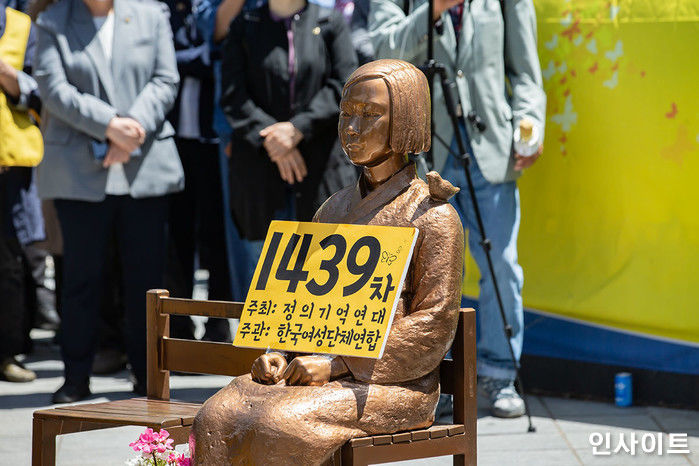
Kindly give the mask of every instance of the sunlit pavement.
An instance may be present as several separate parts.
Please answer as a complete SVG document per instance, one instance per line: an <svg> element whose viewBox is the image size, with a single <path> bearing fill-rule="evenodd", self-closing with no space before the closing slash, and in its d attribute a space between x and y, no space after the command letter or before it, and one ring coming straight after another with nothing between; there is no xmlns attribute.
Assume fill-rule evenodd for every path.
<svg viewBox="0 0 699 466"><path fill-rule="evenodd" d="M527 419L502 420L490 416L486 409L479 409L478 432L478 457L480 465L574 465L602 463L612 465L642 464L647 465L699 465L699 412L651 407L618 408L610 404L545 397L532 396L528 399L537 433L526 433ZM0 465L29 465L31 456L32 411L50 406L50 396L62 383L62 367L57 346L52 343L52 332L34 330L32 334L35 341L35 351L25 362L27 367L37 372L38 380L25 384L0 383ZM121 465L134 455L128 446L143 429L139 427L123 427L61 436L57 437L57 465ZM172 398L190 401L204 400L229 381L229 377L211 376L186 376L172 375L171 380ZM87 402L98 402L133 397L126 370L113 376L94 376L91 383L93 395ZM622 435L626 445L630 448L633 433L639 443L645 434L653 434L657 441L659 432L663 440L662 455L656 453L643 453L641 442L635 446L635 456L622 449L614 454ZM611 443L608 455L594 456L589 440L592 433L610 434ZM689 454L668 454L670 433L688 433ZM431 466L452 464L450 456L431 459L398 463ZM645 446L650 450L650 437Z"/></svg>

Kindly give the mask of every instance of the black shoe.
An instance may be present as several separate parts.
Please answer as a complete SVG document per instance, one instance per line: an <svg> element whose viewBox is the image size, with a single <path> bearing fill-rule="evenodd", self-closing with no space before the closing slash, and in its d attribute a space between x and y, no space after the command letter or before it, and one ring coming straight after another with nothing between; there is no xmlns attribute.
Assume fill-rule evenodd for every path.
<svg viewBox="0 0 699 466"><path fill-rule="evenodd" d="M227 319L209 318L205 325L205 332L201 340L204 341L230 343L232 342L232 337L230 329L230 325Z"/></svg>
<svg viewBox="0 0 699 466"><path fill-rule="evenodd" d="M89 379L86 379L81 382L70 382L66 381L61 388L53 394L52 403L56 404L77 402L90 396L91 394L89 387Z"/></svg>
<svg viewBox="0 0 699 466"><path fill-rule="evenodd" d="M133 392L138 395L141 396L147 396L147 387L145 383L137 382L136 381L133 385Z"/></svg>
<svg viewBox="0 0 699 466"><path fill-rule="evenodd" d="M132 383L133 387L133 393L142 396L147 396L147 387L145 375L141 378L137 377L133 372L130 372L128 379Z"/></svg>
<svg viewBox="0 0 699 466"><path fill-rule="evenodd" d="M125 353L117 349L107 348L109 349L102 349L95 354L92 367L92 374L103 375L113 374L120 371L126 367L127 357Z"/></svg>

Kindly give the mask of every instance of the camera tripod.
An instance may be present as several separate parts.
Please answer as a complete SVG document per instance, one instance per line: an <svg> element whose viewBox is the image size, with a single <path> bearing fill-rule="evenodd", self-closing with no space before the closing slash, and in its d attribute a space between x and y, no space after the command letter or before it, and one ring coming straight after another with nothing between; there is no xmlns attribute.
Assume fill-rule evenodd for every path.
<svg viewBox="0 0 699 466"><path fill-rule="evenodd" d="M459 117L453 93L456 84L449 80L444 65L435 61L434 56L434 32L435 22L433 18L434 0L428 0L428 23L427 62L420 68L427 77L431 96L433 88L435 75L439 76L446 106L451 122L459 154L453 154L449 145L435 134L433 119L431 119L432 129L431 134L434 142L435 137L446 146L450 153L458 158L463 164L467 181L468 189L476 219L481 239L480 244L486 256L490 276L494 288L503 325L503 330L508 343L508 347L515 373L516 388L522 397L528 421L528 432L535 432L522 384L520 374L520 366L515 357L511 339L513 332L512 326L508 323L497 281L490 252L492 248L492 244L486 234L474 187L469 168L471 161L463 139L459 123ZM480 132L484 132L487 128L474 111L467 113L467 120ZM418 162L424 170L427 164L421 156ZM428 162L432 166L432 148L427 155ZM434 115L434 104L431 99L431 115Z"/></svg>

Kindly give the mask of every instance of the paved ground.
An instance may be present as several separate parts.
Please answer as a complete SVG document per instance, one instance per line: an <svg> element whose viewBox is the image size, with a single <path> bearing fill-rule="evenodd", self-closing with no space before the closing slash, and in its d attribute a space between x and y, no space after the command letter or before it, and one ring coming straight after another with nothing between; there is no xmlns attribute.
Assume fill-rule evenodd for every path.
<svg viewBox="0 0 699 466"><path fill-rule="evenodd" d="M478 451L479 465L516 465L557 466L597 464L622 465L632 464L655 465L699 465L699 412L647 407L617 408L610 404L530 396L529 401L537 433L526 433L526 419L502 420L489 416L486 410L479 411L478 432ZM31 453L31 412L50 405L50 394L61 385L62 366L56 346L51 343L51 332L34 331L36 351L26 362L40 377L30 384L12 384L0 381L0 465L29 465ZM57 443L57 465L120 465L133 455L128 446L142 430L138 427L129 427L59 436ZM612 450L623 433L625 442L630 445L632 432L639 441L644 433L660 433L663 440L663 456L642 453L640 443L634 456L623 452L607 456L593 456L588 436L595 432L611 434ZM213 376L172 376L173 398L195 401L204 400L227 382L230 378ZM125 371L112 377L94 377L92 381L93 396L88 402L130 398L130 387ZM688 433L690 454L667 454L669 433ZM451 465L451 458L442 458L400 463L430 466Z"/></svg>

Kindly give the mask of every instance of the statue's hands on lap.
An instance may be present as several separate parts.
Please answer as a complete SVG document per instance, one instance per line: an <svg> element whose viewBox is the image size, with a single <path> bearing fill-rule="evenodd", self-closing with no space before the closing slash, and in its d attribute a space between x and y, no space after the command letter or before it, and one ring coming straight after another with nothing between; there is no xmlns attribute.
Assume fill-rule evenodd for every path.
<svg viewBox="0 0 699 466"><path fill-rule="evenodd" d="M286 368L283 377L288 385L322 386L329 382L331 377L332 362L329 358L322 356L309 355L307 356L299 356L293 359Z"/></svg>
<svg viewBox="0 0 699 466"><path fill-rule="evenodd" d="M251 369L252 379L259 383L270 385L278 383L283 377L288 365L283 354L276 352L271 352L259 356L254 362Z"/></svg>

